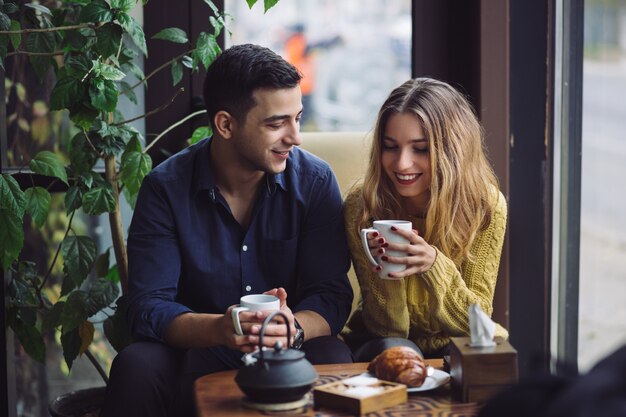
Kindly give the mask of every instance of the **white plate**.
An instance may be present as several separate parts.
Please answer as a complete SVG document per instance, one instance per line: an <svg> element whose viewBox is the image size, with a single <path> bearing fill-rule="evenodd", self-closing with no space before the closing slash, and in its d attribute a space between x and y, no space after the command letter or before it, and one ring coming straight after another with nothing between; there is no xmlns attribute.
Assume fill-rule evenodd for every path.
<svg viewBox="0 0 626 417"><path fill-rule="evenodd" d="M449 382L450 378L450 375L444 371L435 369L432 375L427 377L422 385L418 387L407 387L407 392L411 393L427 391L435 389ZM367 372L363 374L363 376L373 377L375 376Z"/></svg>
<svg viewBox="0 0 626 417"><path fill-rule="evenodd" d="M427 377L422 385L418 387L408 387L407 390L408 393L427 391L432 390L441 386L449 382L450 378L450 375L444 371L435 369L432 375Z"/></svg>

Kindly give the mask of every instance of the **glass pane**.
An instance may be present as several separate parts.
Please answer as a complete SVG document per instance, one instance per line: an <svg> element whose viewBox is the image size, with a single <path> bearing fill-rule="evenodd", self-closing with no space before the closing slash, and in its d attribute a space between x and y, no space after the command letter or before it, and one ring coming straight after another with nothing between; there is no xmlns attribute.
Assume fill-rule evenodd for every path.
<svg viewBox="0 0 626 417"><path fill-rule="evenodd" d="M626 136L626 53L626 1L585 0L583 107L581 232L579 330L579 366L583 372L596 362L626 342L626 304L623 299L626 292L626 270L623 265L626 254L626 227L624 181L626 174Z"/></svg>
<svg viewBox="0 0 626 417"><path fill-rule="evenodd" d="M281 55L298 67L304 76L302 83L304 111L302 130L341 131L365 131L372 128L379 107L392 89L410 77L411 71L411 2L407 0L372 1L354 0L299 0L281 1L264 15L261 2L249 11L245 2L237 0L226 0L224 9L234 18L229 27L233 34L231 38L226 38L226 46L245 43L254 43L268 47Z"/></svg>

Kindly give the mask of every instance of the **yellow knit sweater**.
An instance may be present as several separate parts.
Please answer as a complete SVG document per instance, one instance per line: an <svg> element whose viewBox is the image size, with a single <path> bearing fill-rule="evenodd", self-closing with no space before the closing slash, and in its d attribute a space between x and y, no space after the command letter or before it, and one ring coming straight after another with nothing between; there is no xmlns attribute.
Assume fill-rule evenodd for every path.
<svg viewBox="0 0 626 417"><path fill-rule="evenodd" d="M358 226L362 209L361 188L356 188L345 198L344 213L348 239L354 267L361 289L361 302L342 333L344 340L354 349L369 339L377 337L397 337L408 338L418 345L425 354L433 353L446 346L451 336L469 336L468 307L475 302L491 317L493 308L492 304L505 232L507 213L506 201L501 192L490 223L486 229L479 232L470 250L476 262L462 261L460 269L444 254L437 248L436 260L429 270L421 274L415 274L400 280L384 280L371 270L371 265L365 256L359 236ZM413 228L424 231L424 218L407 218L413 223ZM496 335L508 338L508 331L497 324Z"/></svg>

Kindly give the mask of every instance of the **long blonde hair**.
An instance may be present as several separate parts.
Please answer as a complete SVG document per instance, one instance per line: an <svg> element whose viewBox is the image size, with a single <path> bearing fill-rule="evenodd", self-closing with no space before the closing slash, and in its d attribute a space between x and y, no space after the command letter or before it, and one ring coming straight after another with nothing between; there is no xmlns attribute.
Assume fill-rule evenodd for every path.
<svg viewBox="0 0 626 417"><path fill-rule="evenodd" d="M394 218L405 218L409 215L402 206L401 199L394 186L382 169L381 159L382 151L382 139L389 116L400 113L415 114L420 121L428 142L432 179L430 190L430 201L427 208L425 230L419 232L428 243L436 246L459 266L464 258L472 260L470 249L478 232L489 224L498 196L498 186L497 179L485 155L483 131L471 105L463 95L446 83L428 78L418 78L410 80L393 90L379 111L374 133L369 162L363 184L363 210L360 227L367 227L373 219Z"/></svg>

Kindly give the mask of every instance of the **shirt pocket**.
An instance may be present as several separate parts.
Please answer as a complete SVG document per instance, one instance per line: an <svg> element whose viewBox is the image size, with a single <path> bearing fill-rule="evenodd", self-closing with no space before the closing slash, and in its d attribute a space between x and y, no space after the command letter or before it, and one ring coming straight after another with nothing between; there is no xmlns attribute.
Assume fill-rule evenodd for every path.
<svg viewBox="0 0 626 417"><path fill-rule="evenodd" d="M267 283L271 287L276 287L281 286L286 288L294 286L296 281L297 267L297 258L299 242L299 236L297 235L287 239L265 239L260 254L260 260Z"/></svg>

